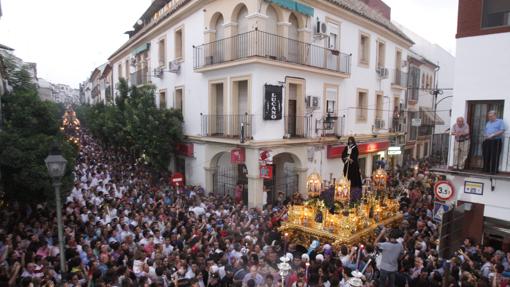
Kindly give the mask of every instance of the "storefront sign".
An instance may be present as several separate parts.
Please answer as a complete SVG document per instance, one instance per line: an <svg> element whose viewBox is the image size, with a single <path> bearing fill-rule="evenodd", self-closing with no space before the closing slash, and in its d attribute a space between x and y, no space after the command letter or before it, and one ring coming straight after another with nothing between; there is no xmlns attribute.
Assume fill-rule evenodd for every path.
<svg viewBox="0 0 510 287"><path fill-rule="evenodd" d="M269 165L270 166L260 166L260 177L264 179L272 179L273 175L273 166Z"/></svg>
<svg viewBox="0 0 510 287"><path fill-rule="evenodd" d="M175 187L184 186L185 182L184 179L184 175L181 173L177 172L173 174L170 180L170 182L171 186Z"/></svg>
<svg viewBox="0 0 510 287"><path fill-rule="evenodd" d="M446 201L452 198L454 194L454 188L452 184L448 181L439 181L435 184L434 188L434 192L436 200Z"/></svg>
<svg viewBox="0 0 510 287"><path fill-rule="evenodd" d="M412 121L411 125L414 127L420 127L421 125L421 118L413 118Z"/></svg>
<svg viewBox="0 0 510 287"><path fill-rule="evenodd" d="M400 155L402 153L401 148L400 146L390 146L388 149L388 155Z"/></svg>
<svg viewBox="0 0 510 287"><path fill-rule="evenodd" d="M234 164L241 164L245 162L245 149L243 148L236 148L231 150L231 163Z"/></svg>
<svg viewBox="0 0 510 287"><path fill-rule="evenodd" d="M389 141L379 141L375 142L371 142L363 143L358 144L358 150L360 155L383 151L388 149L389 145ZM327 158L330 159L337 158L341 158L343 150L347 146L343 144L338 144L340 145L328 145L327 148Z"/></svg>
<svg viewBox="0 0 510 287"><path fill-rule="evenodd" d="M264 109L263 120L282 120L282 86L269 85L265 85Z"/></svg>
<svg viewBox="0 0 510 287"><path fill-rule="evenodd" d="M464 186L464 193L478 195L483 195L483 193L484 183L479 182L465 181Z"/></svg>
<svg viewBox="0 0 510 287"><path fill-rule="evenodd" d="M189 157L193 157L194 149L194 147L193 143L177 143L176 146L176 150L178 154L183 155Z"/></svg>
<svg viewBox="0 0 510 287"><path fill-rule="evenodd" d="M261 150L259 153L259 163L261 163L263 165L268 164L272 164L273 160L273 155L271 151L272 150Z"/></svg>

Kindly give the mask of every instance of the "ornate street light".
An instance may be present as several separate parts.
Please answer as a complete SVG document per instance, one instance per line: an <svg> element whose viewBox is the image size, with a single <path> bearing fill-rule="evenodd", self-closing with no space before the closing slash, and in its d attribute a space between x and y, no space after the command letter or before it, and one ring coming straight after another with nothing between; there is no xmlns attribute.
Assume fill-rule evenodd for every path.
<svg viewBox="0 0 510 287"><path fill-rule="evenodd" d="M57 223L59 246L59 251L61 270L62 273L66 272L65 254L64 245L63 233L62 210L60 194L61 180L65 172L67 160L61 155L60 151L57 147L53 147L51 151L47 158L45 159L45 163L48 170L48 173L52 179L52 183L55 191L56 206L57 216Z"/></svg>

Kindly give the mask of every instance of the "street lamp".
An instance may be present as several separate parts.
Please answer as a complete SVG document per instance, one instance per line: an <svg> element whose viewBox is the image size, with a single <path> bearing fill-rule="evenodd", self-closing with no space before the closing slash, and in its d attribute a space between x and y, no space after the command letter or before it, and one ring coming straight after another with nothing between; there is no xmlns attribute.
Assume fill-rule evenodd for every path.
<svg viewBox="0 0 510 287"><path fill-rule="evenodd" d="M66 272L65 254L64 245L63 233L62 210L60 194L61 179L64 175L67 161L61 154L60 150L54 146L51 151L47 158L45 159L45 163L49 174L52 179L52 184L54 188L55 192L57 219L58 236L60 255L59 253L60 259L61 271L62 273Z"/></svg>

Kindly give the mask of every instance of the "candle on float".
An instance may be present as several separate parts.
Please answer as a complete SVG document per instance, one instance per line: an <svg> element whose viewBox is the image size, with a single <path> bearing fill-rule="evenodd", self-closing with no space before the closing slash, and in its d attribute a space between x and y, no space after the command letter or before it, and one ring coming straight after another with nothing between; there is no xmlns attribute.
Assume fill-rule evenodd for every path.
<svg viewBox="0 0 510 287"><path fill-rule="evenodd" d="M364 247L364 246L362 243L358 249L358 251L356 263L356 270L359 270L359 263L360 259L361 251Z"/></svg>

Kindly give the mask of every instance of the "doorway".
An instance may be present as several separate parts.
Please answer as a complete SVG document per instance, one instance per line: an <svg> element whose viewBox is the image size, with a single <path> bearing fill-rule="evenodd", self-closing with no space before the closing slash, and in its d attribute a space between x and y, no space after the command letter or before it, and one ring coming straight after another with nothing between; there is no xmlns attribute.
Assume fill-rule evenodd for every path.
<svg viewBox="0 0 510 287"><path fill-rule="evenodd" d="M467 122L470 128L471 138L470 149L466 165L471 169L479 169L483 168L482 147L484 136L485 127L487 120L487 113L492 110L495 110L498 118L503 118L504 100L500 100L498 101L468 101Z"/></svg>
<svg viewBox="0 0 510 287"><path fill-rule="evenodd" d="M304 107L304 85L303 80L299 80L288 83L287 88L287 92L286 94L287 98L285 106L286 112L285 110L286 121L285 123L286 133L288 137L304 137L306 132L305 130L307 125L305 124Z"/></svg>

